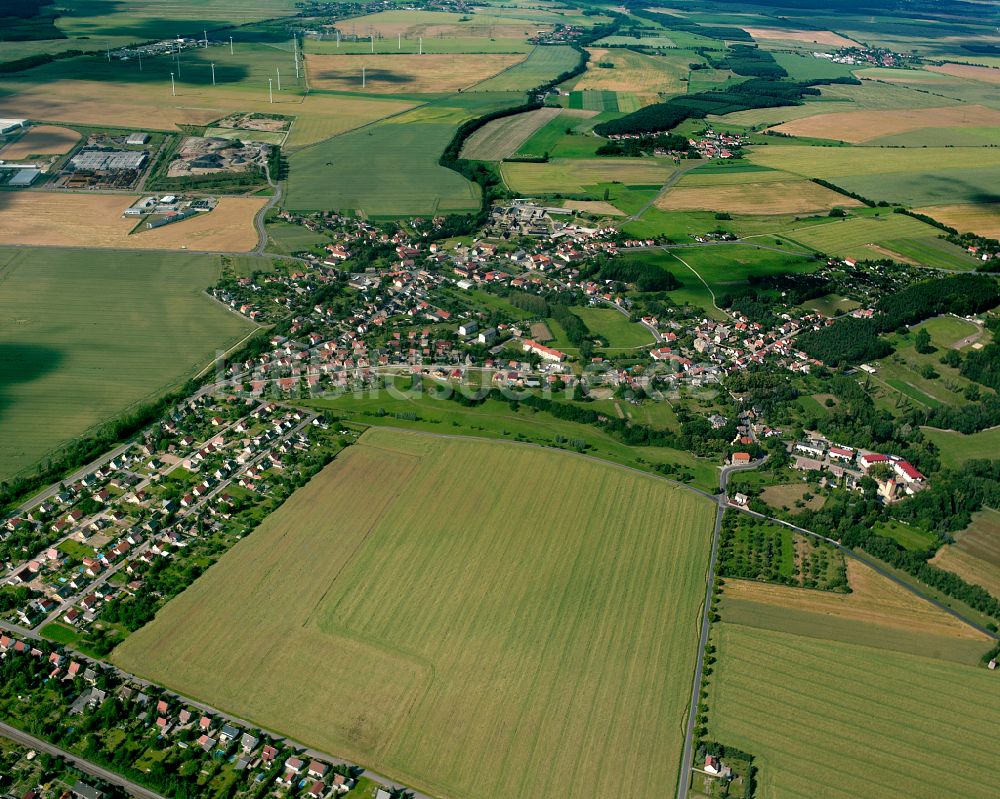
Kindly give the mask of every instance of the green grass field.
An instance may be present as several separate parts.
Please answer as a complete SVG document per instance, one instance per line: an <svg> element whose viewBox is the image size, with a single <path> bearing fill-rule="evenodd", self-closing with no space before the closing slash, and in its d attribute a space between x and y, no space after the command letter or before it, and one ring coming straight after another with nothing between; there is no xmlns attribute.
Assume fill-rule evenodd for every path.
<svg viewBox="0 0 1000 799"><path fill-rule="evenodd" d="M515 410L506 402L491 399L472 408L439 397L433 385L429 385L421 392L380 390L357 396L349 394L307 403L315 409L331 411L344 418L363 425L389 426L428 432L451 433L491 439L516 440L548 446L566 446L565 441L584 442L587 452L608 461L648 471L658 463L688 474L691 485L710 491L718 484L718 466L714 460L700 459L685 451L662 447L629 446L593 426L559 419L548 413L534 410L522 405ZM670 426L673 415L667 405L663 411L652 414L654 424Z"/></svg>
<svg viewBox="0 0 1000 799"><path fill-rule="evenodd" d="M98 258L84 251L33 249L0 249L0 438L4 442L0 459L0 477L7 477L40 461L51 450L140 401L151 399L206 366L215 354L245 336L254 327L202 294L219 277L220 259L209 256L106 252Z"/></svg>
<svg viewBox="0 0 1000 799"><path fill-rule="evenodd" d="M568 129L576 130L580 125L590 125L592 121L564 113L556 117L535 132L531 137L521 144L518 150L518 155L541 156L547 153L553 158L595 158L596 149L602 144L602 140L596 137L579 133L567 134Z"/></svg>
<svg viewBox="0 0 1000 799"><path fill-rule="evenodd" d="M976 459L994 459L1000 448L1000 428L992 428L978 433L966 435L956 432L924 427L923 431L925 436L937 446L940 452L940 458L943 466L957 467L969 460Z"/></svg>
<svg viewBox="0 0 1000 799"><path fill-rule="evenodd" d="M994 796L992 781L981 779L979 763L1000 761L1000 743L991 733L1000 705L992 674L984 669L887 650L723 623L712 630L719 660L709 684L710 737L754 754L759 769L757 797L867 797L913 799L958 796L969 798Z"/></svg>
<svg viewBox="0 0 1000 799"><path fill-rule="evenodd" d="M199 35L203 28L211 29L229 25L239 25L285 15L294 15L296 11L294 0L238 0L234 3L219 3L212 0L168 0L151 4L124 4L116 0L66 0L61 3L57 27L68 36L126 36L138 40L171 37L181 34Z"/></svg>
<svg viewBox="0 0 1000 799"><path fill-rule="evenodd" d="M938 231L930 226L911 217L885 211L878 216L851 216L845 219L832 219L821 223L807 224L797 223L782 232L785 237L817 250L837 255L851 251L858 252L867 245L879 245L889 241L901 241L932 238ZM867 258L883 257L872 249Z"/></svg>
<svg viewBox="0 0 1000 799"><path fill-rule="evenodd" d="M555 78L579 64L580 54L570 46L547 46L535 48L524 61L485 81L472 88L472 92L489 91L527 91Z"/></svg>
<svg viewBox="0 0 1000 799"><path fill-rule="evenodd" d="M422 107L389 121L356 130L293 153L289 158L289 179L285 207L295 210L361 210L371 216L402 216L469 211L479 205L479 188L456 172L439 165L438 159L462 120L517 102L516 96L508 94L465 94Z"/></svg>
<svg viewBox="0 0 1000 799"><path fill-rule="evenodd" d="M892 538L906 548L913 550L925 550L938 544L939 540L937 536L902 522L892 520L884 522L878 522L873 530L878 534Z"/></svg>
<svg viewBox="0 0 1000 799"><path fill-rule="evenodd" d="M824 178L842 187L875 200L905 203L916 206L940 203L989 202L997 198L996 186L1000 184L1000 148L967 148L931 147L922 148L816 147L793 145L791 146L755 148L749 159L759 164L800 174L806 177Z"/></svg>
<svg viewBox="0 0 1000 799"><path fill-rule="evenodd" d="M345 453L112 655L117 664L329 751L336 751L437 795L484 799L506 795L654 795L676 781L714 506L691 492L584 458L520 446L372 430Z"/></svg>
<svg viewBox="0 0 1000 799"><path fill-rule="evenodd" d="M627 185L658 186L665 182L673 170L673 166L651 158L596 158L592 159L555 159L545 163L528 163L510 162L503 164L501 171L505 181L512 190L526 194L585 193L587 188L597 184L617 181Z"/></svg>
<svg viewBox="0 0 1000 799"><path fill-rule="evenodd" d="M610 308L582 307L572 309L573 313L580 317L591 331L607 340L608 346L613 349L627 349L638 348L653 344L653 336L647 329L637 323L631 322L618 311Z"/></svg>

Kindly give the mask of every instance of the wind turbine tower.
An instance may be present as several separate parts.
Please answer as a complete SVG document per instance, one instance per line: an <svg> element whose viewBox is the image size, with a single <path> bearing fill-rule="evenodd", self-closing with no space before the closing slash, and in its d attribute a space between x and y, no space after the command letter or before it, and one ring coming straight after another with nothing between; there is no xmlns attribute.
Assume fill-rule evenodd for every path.
<svg viewBox="0 0 1000 799"><path fill-rule="evenodd" d="M170 73L171 77L171 84L172 96L176 96L175 85L174 77L174 73Z"/></svg>
<svg viewBox="0 0 1000 799"><path fill-rule="evenodd" d="M215 66L214 61L212 64L211 62L212 81L212 85L215 86L216 85Z"/></svg>
<svg viewBox="0 0 1000 799"><path fill-rule="evenodd" d="M269 84L269 102L273 104L272 78L268 78Z"/></svg>

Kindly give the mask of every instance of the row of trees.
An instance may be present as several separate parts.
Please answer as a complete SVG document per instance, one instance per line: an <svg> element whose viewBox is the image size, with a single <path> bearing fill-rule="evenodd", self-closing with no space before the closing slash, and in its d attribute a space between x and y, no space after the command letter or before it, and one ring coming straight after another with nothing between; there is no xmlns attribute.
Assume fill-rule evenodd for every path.
<svg viewBox="0 0 1000 799"><path fill-rule="evenodd" d="M802 98L808 95L819 95L819 90L814 86L828 83L845 82L857 83L857 79L832 79L803 82L784 81L767 78L752 78L745 82L728 86L718 91L702 92L673 98L663 103L653 104L617 119L608 121L595 126L594 131L601 136L635 133L645 134L671 130L687 119L703 119L710 114L722 115L743 110L802 104Z"/></svg>

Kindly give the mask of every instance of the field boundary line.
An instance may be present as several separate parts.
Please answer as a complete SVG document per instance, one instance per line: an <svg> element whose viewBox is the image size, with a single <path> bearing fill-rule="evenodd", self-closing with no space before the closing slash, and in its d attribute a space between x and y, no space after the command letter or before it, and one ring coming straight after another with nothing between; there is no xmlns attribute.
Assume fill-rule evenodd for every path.
<svg viewBox="0 0 1000 799"><path fill-rule="evenodd" d="M597 456L526 441L507 440L502 438L480 437L462 434L439 433L408 428L359 422L354 424L362 424L370 429L381 429L431 437L462 440L474 442L492 442L541 449L588 460L665 482L673 486L689 490L698 494L714 502L718 502L718 495L662 475L651 472L644 471L635 467L617 463Z"/></svg>
<svg viewBox="0 0 1000 799"><path fill-rule="evenodd" d="M740 512L781 525L792 530L824 541L832 545L845 555L856 560L926 602L951 615L962 622L995 641L1000 639L1000 635L973 621L943 602L921 592L918 587L903 580L875 561L867 553L861 554L850 548L843 546L839 541L775 517L770 517L750 509L733 506Z"/></svg>

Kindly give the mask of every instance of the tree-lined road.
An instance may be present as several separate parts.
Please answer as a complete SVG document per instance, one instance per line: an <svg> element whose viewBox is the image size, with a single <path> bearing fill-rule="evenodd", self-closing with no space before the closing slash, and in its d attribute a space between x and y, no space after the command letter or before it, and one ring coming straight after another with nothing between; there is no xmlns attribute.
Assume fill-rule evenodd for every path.
<svg viewBox="0 0 1000 799"><path fill-rule="evenodd" d="M70 762L81 771L91 776L120 787L138 799L165 799L162 796L93 763L4 723L0 722L0 735L28 748L62 758Z"/></svg>

